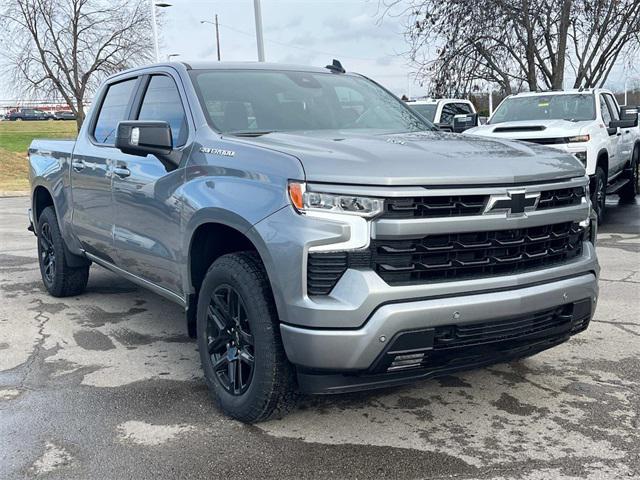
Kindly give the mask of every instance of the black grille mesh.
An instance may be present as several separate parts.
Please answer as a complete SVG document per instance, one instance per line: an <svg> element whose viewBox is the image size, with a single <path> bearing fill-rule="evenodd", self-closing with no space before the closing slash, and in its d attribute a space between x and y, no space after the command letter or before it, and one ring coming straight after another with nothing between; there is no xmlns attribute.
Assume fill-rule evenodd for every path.
<svg viewBox="0 0 640 480"><path fill-rule="evenodd" d="M476 278L517 273L543 268L564 262L581 254L583 232L577 223L566 222L559 224L517 229L470 233L435 235L415 239L401 240L374 240L371 245L373 269L390 285L413 284Z"/></svg>

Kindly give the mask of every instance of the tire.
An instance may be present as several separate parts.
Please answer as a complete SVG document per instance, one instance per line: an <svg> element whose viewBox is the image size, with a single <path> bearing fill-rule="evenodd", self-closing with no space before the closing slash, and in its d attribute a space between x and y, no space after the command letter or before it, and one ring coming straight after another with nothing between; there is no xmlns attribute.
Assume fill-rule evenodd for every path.
<svg viewBox="0 0 640 480"><path fill-rule="evenodd" d="M297 398L294 372L286 357L281 341L278 318L269 282L263 265L256 252L240 252L222 256L213 263L206 273L199 295L197 311L197 328L198 346L205 378L210 393L223 412L233 418L246 423L253 423L273 418L281 418L295 406Z"/></svg>
<svg viewBox="0 0 640 480"><path fill-rule="evenodd" d="M20 117L16 118L15 117L15 121L22 121L24 120Z"/></svg>
<svg viewBox="0 0 640 480"><path fill-rule="evenodd" d="M629 168L629 177L630 181L619 190L619 197L623 202L628 203L633 201L640 190L640 147L636 145L633 151L633 153Z"/></svg>
<svg viewBox="0 0 640 480"><path fill-rule="evenodd" d="M48 292L55 297L65 297L78 295L83 292L87 285L89 274L89 265L73 268L68 266L66 256L67 254L58 224L56 213L53 207L45 207L38 220L38 257L41 274L44 285Z"/></svg>
<svg viewBox="0 0 640 480"><path fill-rule="evenodd" d="M596 169L594 177L594 187L592 191L592 197L591 199L593 208L597 215L599 224L603 223L605 218L606 200L606 195L607 177L602 167L598 166Z"/></svg>

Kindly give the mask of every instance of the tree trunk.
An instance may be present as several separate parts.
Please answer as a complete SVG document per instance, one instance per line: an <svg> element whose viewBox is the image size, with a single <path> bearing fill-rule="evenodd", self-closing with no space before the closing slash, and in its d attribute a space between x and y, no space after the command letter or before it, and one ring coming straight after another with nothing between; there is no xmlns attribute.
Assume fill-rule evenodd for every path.
<svg viewBox="0 0 640 480"><path fill-rule="evenodd" d="M85 118L85 115L83 101L82 99L76 99L76 119L77 129L78 133L79 133Z"/></svg>
<svg viewBox="0 0 640 480"><path fill-rule="evenodd" d="M559 24L556 68L553 74L551 89L558 90L563 88L564 73L567 45L568 32L570 23L570 16L573 4L572 0L564 0L562 7L560 25Z"/></svg>

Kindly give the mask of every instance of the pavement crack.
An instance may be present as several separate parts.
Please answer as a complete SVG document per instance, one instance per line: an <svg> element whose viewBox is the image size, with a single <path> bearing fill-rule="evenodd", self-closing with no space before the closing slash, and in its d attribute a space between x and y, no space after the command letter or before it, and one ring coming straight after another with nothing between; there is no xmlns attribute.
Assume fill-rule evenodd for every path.
<svg viewBox="0 0 640 480"><path fill-rule="evenodd" d="M39 323L37 336L38 340L33 351L25 363L25 372L20 382L20 388L25 388L25 384L33 370L33 365L39 357L44 346L44 342L47 336L44 332L45 327L50 318L50 317L43 312L39 312L32 318Z"/></svg>

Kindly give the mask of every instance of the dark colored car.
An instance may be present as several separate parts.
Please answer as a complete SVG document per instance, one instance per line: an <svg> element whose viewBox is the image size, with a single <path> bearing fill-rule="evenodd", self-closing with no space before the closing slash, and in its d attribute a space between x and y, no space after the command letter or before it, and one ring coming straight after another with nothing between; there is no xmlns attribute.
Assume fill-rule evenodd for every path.
<svg viewBox="0 0 640 480"><path fill-rule="evenodd" d="M53 113L53 119L56 120L76 120L76 116L73 112L67 111L57 111Z"/></svg>
<svg viewBox="0 0 640 480"><path fill-rule="evenodd" d="M6 120L14 121L33 120L48 120L52 118L50 114L36 109L18 109L18 110L11 112L6 116Z"/></svg>

